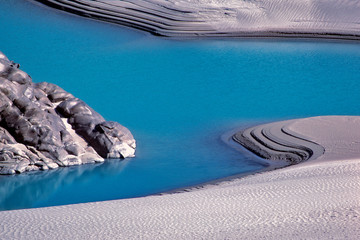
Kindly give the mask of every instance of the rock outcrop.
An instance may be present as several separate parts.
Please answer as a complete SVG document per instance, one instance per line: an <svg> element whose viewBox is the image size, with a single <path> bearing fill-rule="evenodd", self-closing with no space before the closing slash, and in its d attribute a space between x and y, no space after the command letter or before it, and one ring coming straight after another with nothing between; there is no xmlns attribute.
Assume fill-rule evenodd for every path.
<svg viewBox="0 0 360 240"><path fill-rule="evenodd" d="M31 77L20 69L18 64L8 60L6 56L0 52L0 174L10 174L21 173L25 171L53 169L53 168L90 163L101 162L106 158L120 158L133 157L135 152L135 141L129 130L116 122L107 121L84 102L56 85L44 82L40 83L33 83Z"/></svg>

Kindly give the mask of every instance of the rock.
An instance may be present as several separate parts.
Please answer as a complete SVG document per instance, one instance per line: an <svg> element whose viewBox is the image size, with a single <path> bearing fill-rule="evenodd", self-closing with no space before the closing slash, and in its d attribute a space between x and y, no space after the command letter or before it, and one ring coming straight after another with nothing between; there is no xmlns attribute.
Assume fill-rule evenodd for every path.
<svg viewBox="0 0 360 240"><path fill-rule="evenodd" d="M39 167L38 167L34 165L31 165L27 166L28 167L24 170L27 171L34 171L39 170Z"/></svg>
<svg viewBox="0 0 360 240"><path fill-rule="evenodd" d="M24 172L30 164L30 161L27 159L23 159L15 168L15 172L20 173Z"/></svg>
<svg viewBox="0 0 360 240"><path fill-rule="evenodd" d="M53 162L49 162L51 163L47 163L46 166L50 169L55 169L59 167L59 165Z"/></svg>
<svg viewBox="0 0 360 240"><path fill-rule="evenodd" d="M43 91L47 96L50 101L54 103L60 102L74 97L73 95L67 92L58 86L54 84L45 82L40 83L36 84L37 88Z"/></svg>
<svg viewBox="0 0 360 240"><path fill-rule="evenodd" d="M134 156L136 144L132 135L128 129L116 122L107 121L84 102L58 86L54 84L44 82L40 83L33 83L30 76L26 73L19 69L19 65L7 59L5 55L0 52L0 174L8 174L21 173L27 171L53 169L59 167L78 165L88 163L103 162L105 158L122 158Z"/></svg>
<svg viewBox="0 0 360 240"><path fill-rule="evenodd" d="M126 128L120 125L119 123L111 121L106 121L96 126L97 131L99 136L106 136L106 139L111 143L107 145L107 158L119 158L118 153L123 157L132 157L135 153L136 143L130 131ZM105 148L105 146L102 147Z"/></svg>
<svg viewBox="0 0 360 240"><path fill-rule="evenodd" d="M49 169L48 166L44 165L41 167L41 170L48 170Z"/></svg>
<svg viewBox="0 0 360 240"><path fill-rule="evenodd" d="M0 143L5 144L12 144L16 143L15 139L9 134L7 130L1 127L0 128Z"/></svg>
<svg viewBox="0 0 360 240"><path fill-rule="evenodd" d="M60 113L64 117L68 118L68 122L77 133L87 141L89 145L93 147L100 156L104 158L122 158L134 156L136 146L135 141L130 131L116 122L106 121L97 113L82 101L76 98L70 98L62 102L56 107L56 111Z"/></svg>
<svg viewBox="0 0 360 240"><path fill-rule="evenodd" d="M4 167L0 169L0 175L12 175L16 173L14 169Z"/></svg>

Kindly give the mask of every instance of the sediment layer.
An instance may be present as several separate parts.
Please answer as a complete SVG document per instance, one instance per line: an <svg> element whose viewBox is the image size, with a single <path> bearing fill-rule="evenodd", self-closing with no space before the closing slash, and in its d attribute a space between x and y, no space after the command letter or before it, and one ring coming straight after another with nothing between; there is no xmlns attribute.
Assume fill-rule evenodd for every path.
<svg viewBox="0 0 360 240"><path fill-rule="evenodd" d="M215 32L212 27L204 21L199 19L191 9L182 10L156 4L146 1L134 1L130 0L120 1L95 1L77 0L73 1L65 0L35 0L51 7L85 17L126 26L149 32L154 35L172 37L204 35L210 35Z"/></svg>
<svg viewBox="0 0 360 240"><path fill-rule="evenodd" d="M257 1L253 0L247 1L216 1L194 0L190 1L126 0L119 1L109 0L30 0L44 4L53 8L93 19L117 24L134 28L148 32L154 35L175 38L186 38L213 37L217 38L240 37L280 37L313 38L342 39L360 40L360 21L360 4L347 1L338 1L328 4L318 0L310 2L296 1Z"/></svg>
<svg viewBox="0 0 360 240"><path fill-rule="evenodd" d="M239 143L247 149L259 156L266 159L280 161L284 161L290 164L294 164L311 159L315 159L324 154L325 150L321 145L311 141L289 129L289 125L297 120L290 120L288 121L276 122L252 127L239 132L233 135L233 140Z"/></svg>

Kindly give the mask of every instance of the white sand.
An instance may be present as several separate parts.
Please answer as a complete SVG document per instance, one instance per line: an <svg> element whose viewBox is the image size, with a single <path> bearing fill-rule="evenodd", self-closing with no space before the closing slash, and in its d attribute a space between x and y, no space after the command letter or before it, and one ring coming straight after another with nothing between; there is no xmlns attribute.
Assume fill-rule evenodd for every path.
<svg viewBox="0 0 360 240"><path fill-rule="evenodd" d="M352 0L273 0L269 1L249 0L245 1L233 0L172 0L169 2L176 2L176 6L187 6L197 10L200 16L205 19L207 18L217 29L227 31L284 31L289 32L293 31L328 32L360 32L360 1Z"/></svg>
<svg viewBox="0 0 360 240"><path fill-rule="evenodd" d="M325 154L314 161L309 162L308 164L324 160L326 161L330 160L349 159L360 159L360 117L356 116L345 116L341 117L335 116L328 116L326 117L320 117L301 119L288 126L289 130L297 132L311 140L312 140L325 147Z"/></svg>
<svg viewBox="0 0 360 240"><path fill-rule="evenodd" d="M295 121L289 129L323 146L326 153L314 160L278 170L254 175L198 190L176 194L131 199L43 208L0 212L0 239L360 239L360 117L320 117ZM359 35L360 31L360 1L352 0L278 0L266 1L250 0L246 1L232 0L201 0L159 1L149 1L153 6L151 12L165 5L178 10L192 10L188 13L177 17L199 20L205 20L206 25L198 25L209 34L223 32L239 36L259 32L258 36L268 35L272 32L283 32L292 34L313 33L319 38L321 33ZM198 24L183 25L183 20L179 29L196 33ZM173 28L161 33L171 36ZM138 3L142 1L126 1ZM154 15L149 20L154 20Z"/></svg>
<svg viewBox="0 0 360 240"><path fill-rule="evenodd" d="M285 168L246 177L188 192L140 198L54 207L0 212L0 239L166 239L360 239L360 149L358 144L360 128L360 117L318 117L294 121L289 127L293 131L314 141L325 148L325 154L314 160Z"/></svg>
<svg viewBox="0 0 360 240"><path fill-rule="evenodd" d="M80 15L128 26L147 31L157 35L180 38L193 37L270 37L281 36L285 37L330 38L360 39L360 1L354 0L271 0L267 1L257 0L139 0L96 0L92 1L84 0L34 0L51 3L57 8Z"/></svg>

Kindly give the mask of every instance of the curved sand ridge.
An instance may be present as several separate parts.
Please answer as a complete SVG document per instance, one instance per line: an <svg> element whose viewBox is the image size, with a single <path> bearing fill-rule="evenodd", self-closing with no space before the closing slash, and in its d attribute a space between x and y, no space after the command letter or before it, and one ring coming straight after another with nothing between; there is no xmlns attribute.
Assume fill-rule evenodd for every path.
<svg viewBox="0 0 360 240"><path fill-rule="evenodd" d="M156 35L172 37L181 36L193 36L207 34L211 35L215 30L203 20L199 19L191 9L175 9L165 4L164 6L150 1L135 0L113 1L95 1L77 0L73 1L67 0L35 0L55 8L82 16L117 24L123 25L146 31Z"/></svg>
<svg viewBox="0 0 360 240"><path fill-rule="evenodd" d="M261 125L246 129L237 133L233 136L233 140L239 143L252 152L263 158L271 160L279 160L284 161L287 163L294 164L311 159L315 159L322 155L325 151L322 146L314 142L308 140L303 136L289 129L290 125L298 120L288 120L290 121L285 121Z"/></svg>
<svg viewBox="0 0 360 240"><path fill-rule="evenodd" d="M42 208L0 212L0 239L167 239L360 239L360 117L340 116L328 116L294 120L287 129L307 140L314 142L324 147L325 151L319 158L309 161L273 171L265 172L187 192L139 198Z"/></svg>
<svg viewBox="0 0 360 240"><path fill-rule="evenodd" d="M282 0L264 1L250 0L246 1L228 0L149 0L92 0L30 0L36 1L57 9L89 18L132 27L149 32L154 35L179 38L216 37L294 37L315 38L348 39L360 40L360 2L339 0L332 1L322 0L313 0L309 1L297 0L292 1Z"/></svg>

